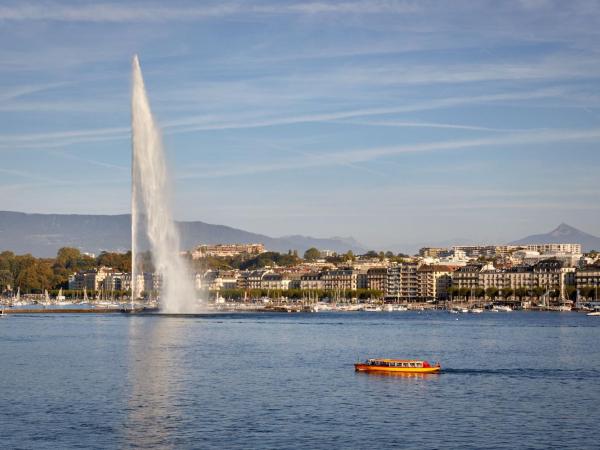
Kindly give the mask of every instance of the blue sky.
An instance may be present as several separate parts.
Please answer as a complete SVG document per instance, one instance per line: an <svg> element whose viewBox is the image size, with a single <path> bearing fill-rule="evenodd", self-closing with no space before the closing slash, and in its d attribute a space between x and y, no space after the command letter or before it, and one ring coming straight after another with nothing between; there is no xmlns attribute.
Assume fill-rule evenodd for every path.
<svg viewBox="0 0 600 450"><path fill-rule="evenodd" d="M153 110L162 128L173 179L173 201L176 218L223 224L272 235L353 236L371 247L462 239L485 242L503 242L552 229L562 221L600 235L600 192L598 188L600 125L600 1L513 1L222 1L180 2L0 2L0 209L33 212L117 214L130 211L130 57L138 52Z"/></svg>

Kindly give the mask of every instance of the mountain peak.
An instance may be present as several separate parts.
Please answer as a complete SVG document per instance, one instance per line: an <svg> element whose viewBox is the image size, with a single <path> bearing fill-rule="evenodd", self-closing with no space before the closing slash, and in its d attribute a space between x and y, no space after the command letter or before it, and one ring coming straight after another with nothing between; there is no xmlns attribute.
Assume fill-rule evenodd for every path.
<svg viewBox="0 0 600 450"><path fill-rule="evenodd" d="M596 249L600 249L600 238L587 233L563 222L556 228L549 233L543 234L531 235L510 243L516 245L536 244L559 243L578 243L582 245L582 249L584 252Z"/></svg>
<svg viewBox="0 0 600 450"><path fill-rule="evenodd" d="M559 226L549 233L553 236L558 236L556 237L562 236L580 233L582 233L581 231L576 228L569 225L563 222Z"/></svg>

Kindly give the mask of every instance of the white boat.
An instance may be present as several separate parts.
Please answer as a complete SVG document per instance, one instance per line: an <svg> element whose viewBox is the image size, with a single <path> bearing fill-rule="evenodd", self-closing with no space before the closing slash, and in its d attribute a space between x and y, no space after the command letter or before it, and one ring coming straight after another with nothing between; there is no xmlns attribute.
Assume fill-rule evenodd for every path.
<svg viewBox="0 0 600 450"><path fill-rule="evenodd" d="M383 309L379 306L373 305L368 305L364 307L363 311L368 312L381 312L382 310Z"/></svg>
<svg viewBox="0 0 600 450"><path fill-rule="evenodd" d="M331 305L328 304L323 302L318 302L315 306L317 307L318 311L330 311L332 310Z"/></svg>
<svg viewBox="0 0 600 450"><path fill-rule="evenodd" d="M58 302L63 302L67 299L66 298L63 294L63 292L62 288L60 288L58 294L55 299L57 302L58 305L59 303Z"/></svg>
<svg viewBox="0 0 600 450"><path fill-rule="evenodd" d="M572 311L572 307L569 305L561 305L558 307L558 311L564 312L568 312Z"/></svg>
<svg viewBox="0 0 600 450"><path fill-rule="evenodd" d="M600 316L600 311L596 311L588 313L585 315L590 316Z"/></svg>
<svg viewBox="0 0 600 450"><path fill-rule="evenodd" d="M401 311L408 311L408 307L404 305L392 304L386 304L384 307L384 311L394 311L392 312Z"/></svg>
<svg viewBox="0 0 600 450"><path fill-rule="evenodd" d="M113 301L100 301L96 303L97 308L98 307L105 308L118 308L121 306L120 304Z"/></svg>
<svg viewBox="0 0 600 450"><path fill-rule="evenodd" d="M494 305L493 310L493 311L498 312L512 312L513 310L510 306L504 305Z"/></svg>
<svg viewBox="0 0 600 450"><path fill-rule="evenodd" d="M473 313L478 314L482 313L485 311L481 308L471 308L469 311L469 313Z"/></svg>

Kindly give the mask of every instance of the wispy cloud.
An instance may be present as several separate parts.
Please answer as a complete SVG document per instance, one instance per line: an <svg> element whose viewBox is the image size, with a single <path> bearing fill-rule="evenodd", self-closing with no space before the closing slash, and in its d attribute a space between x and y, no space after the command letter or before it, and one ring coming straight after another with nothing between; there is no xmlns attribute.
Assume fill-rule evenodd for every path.
<svg viewBox="0 0 600 450"><path fill-rule="evenodd" d="M497 128L469 125L444 123L426 122L412 122L392 120L341 120L332 122L337 123L355 125L380 127L409 128L431 128L450 129L476 131L512 132L519 131L527 131L525 130L521 130L505 128Z"/></svg>
<svg viewBox="0 0 600 450"><path fill-rule="evenodd" d="M272 117L256 118L256 114L241 116L238 120L216 115L192 116L165 121L162 127L167 135L200 131L248 129L310 123L346 121L350 119L440 109L472 104L481 104L510 101L524 101L536 99L557 98L567 95L569 91L563 88L548 88L531 91L514 92L476 96L452 97L423 101L401 106L352 109L333 112ZM17 135L9 134L0 135L0 149L37 148L56 148L83 142L95 142L111 140L128 139L131 131L128 127L113 127L113 128L69 130L60 132L21 134ZM501 131L497 129L456 124L434 124L406 122L382 121L370 123L385 126L424 126L469 129L483 131Z"/></svg>
<svg viewBox="0 0 600 450"><path fill-rule="evenodd" d="M59 132L41 133L21 134L17 135L13 134L7 134L0 136L0 149L6 150L27 149L27 148L36 149L53 148L62 147L76 143L105 141L109 140L128 139L130 136L130 128L126 127L109 128L80 130L72 130Z"/></svg>
<svg viewBox="0 0 600 450"><path fill-rule="evenodd" d="M326 113L320 113L283 117L275 117L256 120L246 120L242 122L227 121L215 122L205 116L197 117L190 117L168 121L164 125L165 130L173 132L183 132L207 130L234 129L253 128L315 122L326 122L361 117L394 114L439 109L472 104L481 104L508 101L523 101L548 98L558 98L566 95L568 91L562 88L549 88L537 90L495 94L445 98L421 101L401 106L357 109Z"/></svg>
<svg viewBox="0 0 600 450"><path fill-rule="evenodd" d="M12 100L17 99L24 96L45 91L59 87L64 87L67 83L65 82L59 82L55 83L49 83L37 85L33 85L17 86L10 88L6 88L0 92L0 102L6 102ZM4 105L0 105L1 108Z"/></svg>
<svg viewBox="0 0 600 450"><path fill-rule="evenodd" d="M539 130L485 138L429 142L411 145L378 147L346 151L321 152L317 155L313 154L310 158L290 159L283 161L261 164L244 164L240 166L217 167L204 171L179 175L178 179L210 178L245 175L288 170L296 170L314 167L357 164L366 162L385 157L408 153L444 151L481 148L518 146L562 142L594 142L600 140L600 129L589 129L587 130Z"/></svg>
<svg viewBox="0 0 600 450"><path fill-rule="evenodd" d="M166 6L155 3L120 4L110 3L78 4L66 5L53 2L37 3L20 2L0 7L0 20L11 20L15 21L34 20L92 22L148 22L187 21L244 14L270 15L291 14L313 15L318 14L399 14L412 13L420 10L414 2L386 0L364 0L348 2L329 2L325 1L289 3L283 2L270 3L264 2L206 2L199 7L196 3L186 4L172 4Z"/></svg>

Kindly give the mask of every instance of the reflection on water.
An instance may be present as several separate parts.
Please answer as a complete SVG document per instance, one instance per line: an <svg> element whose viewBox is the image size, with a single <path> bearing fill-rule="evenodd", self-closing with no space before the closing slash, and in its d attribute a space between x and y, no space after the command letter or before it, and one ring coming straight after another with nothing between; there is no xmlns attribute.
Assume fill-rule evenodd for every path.
<svg viewBox="0 0 600 450"><path fill-rule="evenodd" d="M385 377L394 378L408 379L419 380L433 380L437 379L442 374L438 373L413 373L391 372L384 372L380 371L374 372L357 372L355 373L362 375L372 377L380 377L387 378Z"/></svg>
<svg viewBox="0 0 600 450"><path fill-rule="evenodd" d="M175 448L177 429L170 424L180 422L180 414L177 402L173 400L174 394L184 388L178 385L183 378L182 373L184 366L179 359L180 353L176 350L182 346L180 329L177 325L177 319L167 318L158 319L131 316L129 321L128 348L128 378L127 383L130 388L127 399L125 423L123 427L126 441L142 448Z"/></svg>

